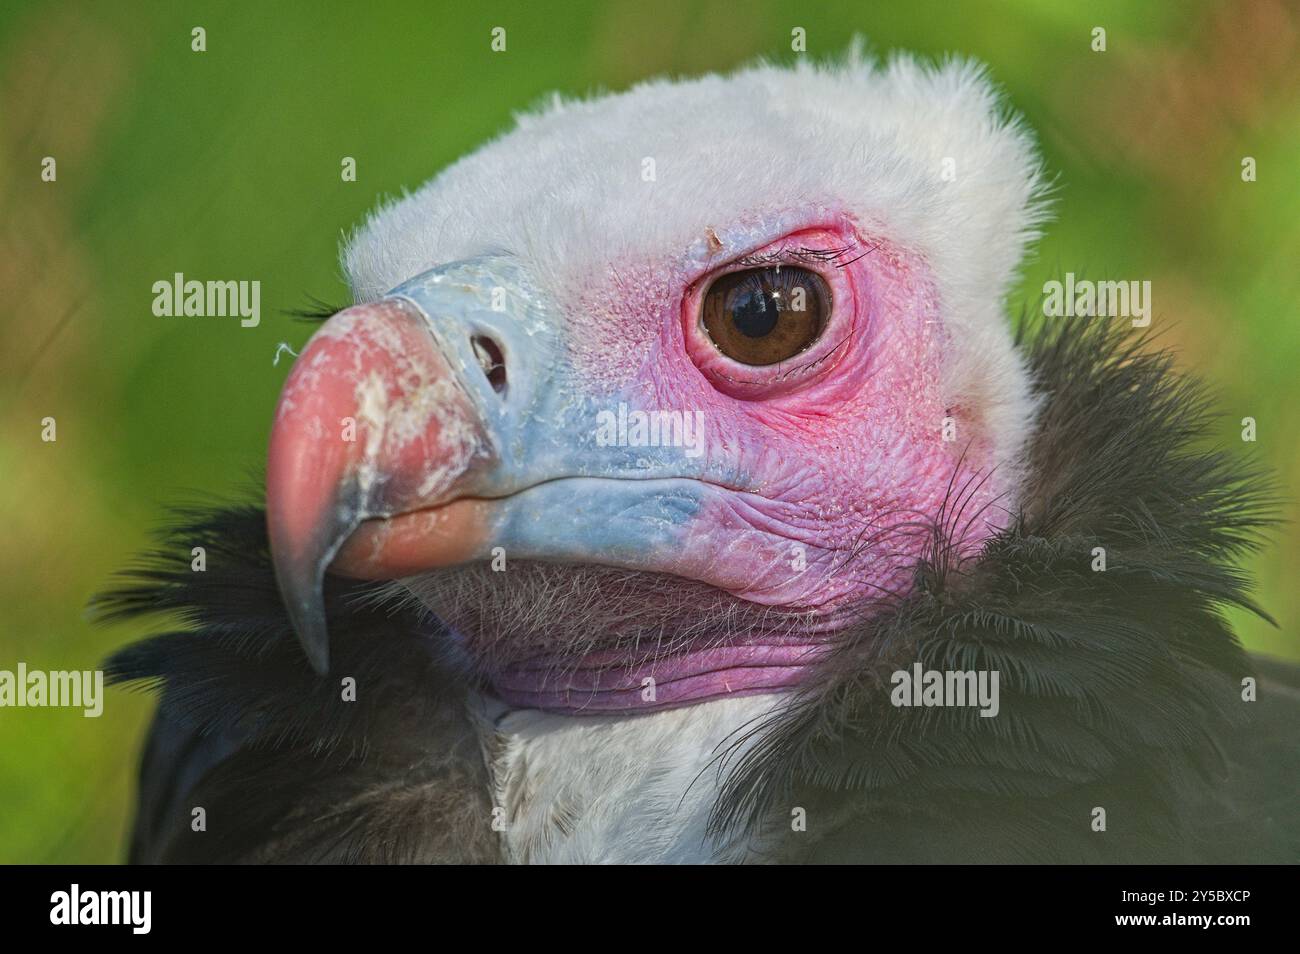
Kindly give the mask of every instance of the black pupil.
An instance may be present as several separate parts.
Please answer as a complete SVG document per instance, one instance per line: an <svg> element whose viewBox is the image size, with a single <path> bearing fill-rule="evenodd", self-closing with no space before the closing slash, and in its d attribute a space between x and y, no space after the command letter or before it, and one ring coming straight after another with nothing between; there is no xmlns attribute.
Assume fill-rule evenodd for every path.
<svg viewBox="0 0 1300 954"><path fill-rule="evenodd" d="M776 325L780 315L779 303L775 299L771 299L760 289L742 288L733 302L730 312L731 319L740 332L750 338L760 338L769 334Z"/></svg>

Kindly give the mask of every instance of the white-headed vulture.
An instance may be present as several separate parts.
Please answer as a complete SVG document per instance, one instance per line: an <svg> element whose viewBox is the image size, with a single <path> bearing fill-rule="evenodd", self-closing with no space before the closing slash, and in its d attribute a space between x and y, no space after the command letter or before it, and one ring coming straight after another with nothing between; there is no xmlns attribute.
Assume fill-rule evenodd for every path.
<svg viewBox="0 0 1300 954"><path fill-rule="evenodd" d="M615 862L784 861L1295 861L1297 680L1290 667L1250 658L1225 622L1225 609L1256 610L1237 564L1274 520L1274 492L1242 448L1210 441L1208 399L1130 319L1101 316L1011 318L1007 296L1045 216L1045 175L1031 136L972 64L867 63L851 56L838 66L760 67L577 101L556 100L368 219L341 253L354 303L323 322L288 373L274 417L263 502L186 514L100 608L110 619L161 613L183 625L118 652L112 677L157 688L161 706L144 755L133 855L137 861ZM206 571L192 572L192 547L206 548Z"/></svg>

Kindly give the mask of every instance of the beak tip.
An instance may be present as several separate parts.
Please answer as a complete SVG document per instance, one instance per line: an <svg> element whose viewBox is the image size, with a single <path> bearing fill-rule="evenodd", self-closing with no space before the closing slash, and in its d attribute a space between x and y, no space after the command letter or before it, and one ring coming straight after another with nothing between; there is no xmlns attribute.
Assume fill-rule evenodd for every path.
<svg viewBox="0 0 1300 954"><path fill-rule="evenodd" d="M303 607L299 612L294 614L294 626L297 637L310 665L317 675L322 676L327 675L329 670L329 638L323 611L318 601L314 606Z"/></svg>
<svg viewBox="0 0 1300 954"><path fill-rule="evenodd" d="M329 637L324 604L321 573L314 574L287 572L285 567L277 567L282 599L288 613L289 621L309 663L317 675L327 675L329 667Z"/></svg>
<svg viewBox="0 0 1300 954"><path fill-rule="evenodd" d="M327 643L323 642L315 644L304 640L303 644L309 663L315 674L322 677L328 675L329 669L329 653Z"/></svg>

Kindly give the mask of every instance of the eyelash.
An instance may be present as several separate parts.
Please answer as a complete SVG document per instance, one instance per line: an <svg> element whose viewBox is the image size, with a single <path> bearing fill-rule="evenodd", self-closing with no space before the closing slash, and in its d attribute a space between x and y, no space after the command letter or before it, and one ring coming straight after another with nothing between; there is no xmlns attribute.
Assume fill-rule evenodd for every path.
<svg viewBox="0 0 1300 954"><path fill-rule="evenodd" d="M801 374L806 372L830 359L849 339L844 336L824 354L817 358L804 364L780 371L777 376L776 381L783 381L795 375Z"/></svg>
<svg viewBox="0 0 1300 954"><path fill-rule="evenodd" d="M837 268L843 268L876 250L879 246L873 246L861 254L846 261L837 261L845 256L859 249L857 242L837 248L825 249L801 247L793 248L782 247L769 252L746 255L734 260L731 265L738 268L771 267L786 264L833 264Z"/></svg>
<svg viewBox="0 0 1300 954"><path fill-rule="evenodd" d="M314 323L322 322L330 318L343 308L319 298L314 295L307 294L307 305L297 308L285 309L284 313L299 320Z"/></svg>

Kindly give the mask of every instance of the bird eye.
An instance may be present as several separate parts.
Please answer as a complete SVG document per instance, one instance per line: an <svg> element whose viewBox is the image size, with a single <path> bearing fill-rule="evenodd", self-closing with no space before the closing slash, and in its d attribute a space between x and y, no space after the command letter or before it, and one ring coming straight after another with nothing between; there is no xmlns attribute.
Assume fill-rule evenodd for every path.
<svg viewBox="0 0 1300 954"><path fill-rule="evenodd" d="M831 307L830 289L821 277L808 269L789 266L769 266L732 272L719 276L707 290L703 298L701 323L715 346L726 356L740 363L753 366L771 365L790 358L805 350L817 340L827 323Z"/></svg>

